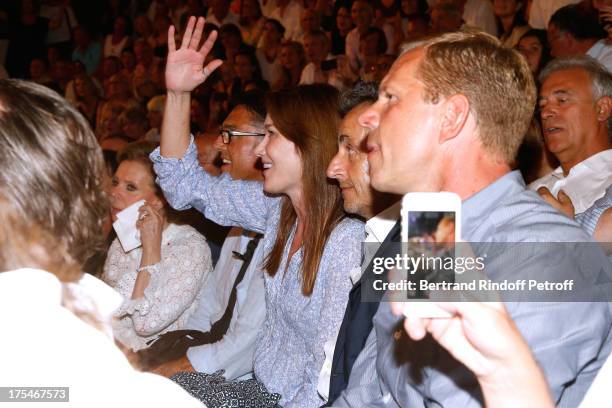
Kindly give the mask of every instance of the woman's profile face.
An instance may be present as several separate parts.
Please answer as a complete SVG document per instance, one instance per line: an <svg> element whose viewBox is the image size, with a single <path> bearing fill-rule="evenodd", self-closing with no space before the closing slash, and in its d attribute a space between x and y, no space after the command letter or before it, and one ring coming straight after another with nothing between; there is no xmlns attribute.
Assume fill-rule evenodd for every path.
<svg viewBox="0 0 612 408"><path fill-rule="evenodd" d="M126 208L138 201L144 199L150 203L154 202L159 199L156 195L153 176L146 166L138 161L127 160L120 163L111 181L110 195L111 207L111 214L113 222L117 219L116 214Z"/></svg>
<svg viewBox="0 0 612 408"><path fill-rule="evenodd" d="M533 37L523 37L519 42L517 46L517 50L524 56L527 61L530 68L531 72L535 74L538 70L540 66L540 60L541 62L543 48L541 43L537 37Z"/></svg>
<svg viewBox="0 0 612 408"><path fill-rule="evenodd" d="M294 143L281 134L275 126L273 121L268 114L264 122L266 135L262 141L255 149L256 153L261 159L263 168L264 184L264 191L271 194L284 194L292 196L300 196L302 189L302 160Z"/></svg>

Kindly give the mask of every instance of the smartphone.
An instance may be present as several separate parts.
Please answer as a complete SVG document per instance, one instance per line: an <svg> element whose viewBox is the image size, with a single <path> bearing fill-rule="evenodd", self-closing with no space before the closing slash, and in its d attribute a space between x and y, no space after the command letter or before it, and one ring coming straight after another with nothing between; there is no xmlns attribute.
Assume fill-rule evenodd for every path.
<svg viewBox="0 0 612 408"><path fill-rule="evenodd" d="M422 280L430 282L454 282L454 269L448 270L436 269L437 260L446 260L450 257L455 258L455 243L461 239L461 199L457 194L449 192L439 192L437 193L407 193L402 200L401 218L402 222L402 240L405 252L411 251L409 256L420 256L423 260L423 268L417 271L417 284ZM417 291L418 295L406 300L404 307L404 314L425 318L447 318L451 316L448 312L435 305L434 300L430 298L427 291ZM428 270L430 261L433 268Z"/></svg>
<svg viewBox="0 0 612 408"><path fill-rule="evenodd" d="M328 71L332 70L337 69L337 59L329 59L331 60L326 60L321 62L321 70L324 71Z"/></svg>

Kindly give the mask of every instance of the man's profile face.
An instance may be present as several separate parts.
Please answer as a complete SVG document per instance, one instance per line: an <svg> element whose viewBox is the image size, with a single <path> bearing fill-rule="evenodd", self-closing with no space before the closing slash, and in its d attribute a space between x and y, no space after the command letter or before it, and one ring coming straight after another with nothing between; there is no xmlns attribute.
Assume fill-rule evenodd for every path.
<svg viewBox="0 0 612 408"><path fill-rule="evenodd" d="M561 162L582 161L584 158L579 158L583 150L597 134L599 125L597 106L592 93L591 79L585 70L578 68L573 68L554 72L544 80L541 86L539 98L543 134L547 147Z"/></svg>
<svg viewBox="0 0 612 408"><path fill-rule="evenodd" d="M338 151L330 163L327 170L328 177L336 179L342 192L344 208L347 213L357 214L367 219L372 218L373 193L368 172L368 165L366 145L367 135L367 129L360 125L358 121L359 116L369 107L371 103L365 102L352 109L343 119L340 125L338 140Z"/></svg>
<svg viewBox="0 0 612 408"><path fill-rule="evenodd" d="M224 144L220 135L216 144L221 156L223 163L221 170L230 174L233 179L250 180L261 178L261 170L257 165L258 158L255 153L255 148L261 140L262 136L232 136L229 144ZM223 123L221 129L235 130L246 132L264 133L263 124L257 124L247 109L242 106L236 106L230 113Z"/></svg>
<svg viewBox="0 0 612 408"><path fill-rule="evenodd" d="M424 50L420 48L408 52L397 59L381 84L377 101L360 116L359 123L370 130L367 142L371 182L373 188L379 191L400 194L421 191L436 191L439 181L439 168L442 164L436 155L438 145L437 139L441 114L439 104L425 103L422 98L424 86L416 77L418 66L424 54Z"/></svg>

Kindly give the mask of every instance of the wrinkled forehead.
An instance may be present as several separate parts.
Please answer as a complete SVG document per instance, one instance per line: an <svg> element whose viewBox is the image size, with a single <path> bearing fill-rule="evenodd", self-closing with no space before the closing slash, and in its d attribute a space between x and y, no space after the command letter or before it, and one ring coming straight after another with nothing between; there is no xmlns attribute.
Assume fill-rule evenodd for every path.
<svg viewBox="0 0 612 408"><path fill-rule="evenodd" d="M571 68L554 71L543 80L539 91L540 96L545 96L562 90L565 91L571 91L591 94L592 84L591 78L589 74L586 70L579 68Z"/></svg>
<svg viewBox="0 0 612 408"><path fill-rule="evenodd" d="M363 102L355 107L346 114L342 120L339 127L339 143L346 143L348 142L357 145L367 138L368 129L362 126L359 122L359 118L372 104L372 102Z"/></svg>

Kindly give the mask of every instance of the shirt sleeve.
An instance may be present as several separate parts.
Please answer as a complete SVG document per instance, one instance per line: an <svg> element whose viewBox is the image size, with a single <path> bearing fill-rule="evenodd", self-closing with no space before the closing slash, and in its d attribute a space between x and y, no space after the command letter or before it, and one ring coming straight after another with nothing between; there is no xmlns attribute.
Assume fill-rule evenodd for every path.
<svg viewBox="0 0 612 408"><path fill-rule="evenodd" d="M212 263L209 249L203 237L194 234L183 240L175 243L169 247L168 253L162 253L162 261L154 265L149 284L145 290L143 298L135 299L127 299L117 313L131 315L135 332L142 337L155 335L177 320L194 301L200 289L205 276L212 270Z"/></svg>
<svg viewBox="0 0 612 408"><path fill-rule="evenodd" d="M324 291L320 317L315 340L312 344L310 357L305 366L302 385L295 395L283 406L287 408L294 408L307 406L311 407L321 406L324 402L317 392L319 375L325 359L324 344L335 336L343 318L350 290L352 286L350 279L350 270L360 264L361 238L363 234L363 225L345 221L334 230L327 244L326 251L322 259L321 264L325 271L320 269L318 279L323 276L327 277L320 289Z"/></svg>
<svg viewBox="0 0 612 408"><path fill-rule="evenodd" d="M225 369L225 377L230 380L240 377L253 371L254 348L256 340L266 315L265 302L265 293L263 271L257 267L251 271L252 278L248 282L242 281L238 287L238 298L232 318L232 322L227 332L219 342L190 348L187 353L187 357L192 365L198 372L213 373L221 369ZM243 297L240 293L243 287L245 292Z"/></svg>
<svg viewBox="0 0 612 408"><path fill-rule="evenodd" d="M152 152L150 157L154 164L154 169L157 175L157 181L164 193L165 198L172 207L178 210L184 210L192 207L203 213L210 220L224 226L239 226L251 231L264 233L269 209L278 202L279 198L268 197L264 194L261 182L255 181L233 180L227 173L219 177L211 176L202 169L197 159L197 150L192 136L189 146L184 156L179 159L162 157L159 148Z"/></svg>

